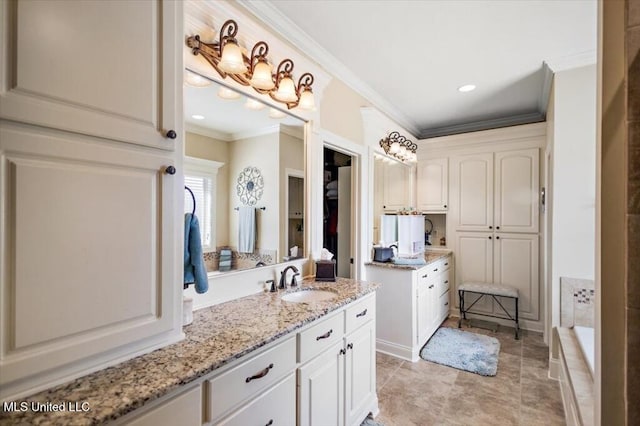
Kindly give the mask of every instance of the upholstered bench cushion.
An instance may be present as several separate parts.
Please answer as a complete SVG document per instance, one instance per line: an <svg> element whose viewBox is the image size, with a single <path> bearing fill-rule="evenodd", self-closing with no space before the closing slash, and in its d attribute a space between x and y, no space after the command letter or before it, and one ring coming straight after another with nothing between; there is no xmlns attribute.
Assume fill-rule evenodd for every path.
<svg viewBox="0 0 640 426"><path fill-rule="evenodd" d="M518 298L518 290L514 287L498 284L493 283L475 282L465 282L458 286L458 291L465 291L484 294L507 297Z"/></svg>

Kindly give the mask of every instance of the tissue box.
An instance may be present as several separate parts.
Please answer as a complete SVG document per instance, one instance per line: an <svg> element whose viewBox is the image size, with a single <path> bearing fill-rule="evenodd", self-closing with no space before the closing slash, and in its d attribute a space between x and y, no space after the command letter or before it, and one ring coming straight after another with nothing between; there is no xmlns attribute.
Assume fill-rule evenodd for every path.
<svg viewBox="0 0 640 426"><path fill-rule="evenodd" d="M316 262L316 271L315 280L319 281L336 282L336 269L335 260L320 260Z"/></svg>

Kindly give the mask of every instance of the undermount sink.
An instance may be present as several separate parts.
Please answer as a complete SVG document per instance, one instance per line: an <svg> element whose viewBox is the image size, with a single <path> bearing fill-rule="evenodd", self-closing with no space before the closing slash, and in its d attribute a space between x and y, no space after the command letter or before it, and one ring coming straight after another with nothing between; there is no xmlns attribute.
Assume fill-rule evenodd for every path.
<svg viewBox="0 0 640 426"><path fill-rule="evenodd" d="M282 296L281 299L287 302L300 303L308 303L331 300L337 297L336 293L329 291L317 289L309 289L311 290L295 291L297 292L288 293Z"/></svg>

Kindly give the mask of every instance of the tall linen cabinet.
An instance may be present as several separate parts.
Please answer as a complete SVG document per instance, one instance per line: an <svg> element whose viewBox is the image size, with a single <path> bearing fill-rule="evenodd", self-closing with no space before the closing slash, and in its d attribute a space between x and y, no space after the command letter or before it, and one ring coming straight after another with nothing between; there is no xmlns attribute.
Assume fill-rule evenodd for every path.
<svg viewBox="0 0 640 426"><path fill-rule="evenodd" d="M544 123L540 123L439 138L421 142L422 158L449 158L449 208L447 214L447 232L448 248L453 250L455 258L455 290L463 282L475 281L501 283L519 288L519 313L524 328L542 331L543 309L541 261L542 240L541 211L541 171L540 156L546 140ZM485 313L502 314L501 308L494 302L487 298L474 306L474 310ZM514 309L512 300L502 299L501 303L513 313ZM452 308L459 305L456 291L452 291Z"/></svg>
<svg viewBox="0 0 640 426"><path fill-rule="evenodd" d="M3 310L0 319L0 390L3 398L27 394L180 339L182 194L182 37L183 15L181 2L155 0L132 2L102 2L1 0L0 5L1 33L0 38L0 237L0 302ZM166 173L170 165L178 172Z"/></svg>

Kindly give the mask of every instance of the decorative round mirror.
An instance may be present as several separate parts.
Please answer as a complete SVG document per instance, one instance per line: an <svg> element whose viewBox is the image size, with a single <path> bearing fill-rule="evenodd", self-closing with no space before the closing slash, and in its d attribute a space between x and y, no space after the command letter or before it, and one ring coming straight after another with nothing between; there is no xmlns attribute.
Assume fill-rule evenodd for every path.
<svg viewBox="0 0 640 426"><path fill-rule="evenodd" d="M262 197L264 184L263 177L259 169L258 168L249 166L245 168L239 175L237 181L237 194L244 205L249 206L253 206Z"/></svg>

